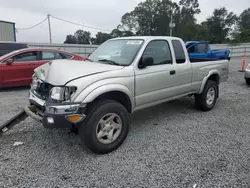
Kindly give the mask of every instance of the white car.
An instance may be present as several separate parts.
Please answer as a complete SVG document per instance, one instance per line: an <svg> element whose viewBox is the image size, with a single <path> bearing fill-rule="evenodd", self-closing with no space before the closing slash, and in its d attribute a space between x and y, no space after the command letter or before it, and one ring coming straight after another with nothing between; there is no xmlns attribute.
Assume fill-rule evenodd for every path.
<svg viewBox="0 0 250 188"><path fill-rule="evenodd" d="M246 84L249 85L250 85L250 64L248 64L247 69L246 67L244 78L245 76Z"/></svg>

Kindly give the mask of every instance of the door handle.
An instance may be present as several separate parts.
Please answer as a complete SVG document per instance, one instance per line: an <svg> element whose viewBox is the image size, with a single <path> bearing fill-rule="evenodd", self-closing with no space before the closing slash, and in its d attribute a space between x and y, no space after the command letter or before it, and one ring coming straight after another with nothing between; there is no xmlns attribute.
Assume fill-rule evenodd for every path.
<svg viewBox="0 0 250 188"><path fill-rule="evenodd" d="M171 70L170 73L170 75L173 75L177 72L175 70Z"/></svg>

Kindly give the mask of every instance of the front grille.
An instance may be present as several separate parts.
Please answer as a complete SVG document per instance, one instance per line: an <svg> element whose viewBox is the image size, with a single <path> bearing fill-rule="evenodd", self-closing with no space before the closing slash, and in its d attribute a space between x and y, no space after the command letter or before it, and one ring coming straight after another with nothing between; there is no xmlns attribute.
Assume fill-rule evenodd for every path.
<svg viewBox="0 0 250 188"><path fill-rule="evenodd" d="M36 89L36 93L40 95L43 99L48 99L50 90L51 90L53 86L50 84L42 82L39 82Z"/></svg>

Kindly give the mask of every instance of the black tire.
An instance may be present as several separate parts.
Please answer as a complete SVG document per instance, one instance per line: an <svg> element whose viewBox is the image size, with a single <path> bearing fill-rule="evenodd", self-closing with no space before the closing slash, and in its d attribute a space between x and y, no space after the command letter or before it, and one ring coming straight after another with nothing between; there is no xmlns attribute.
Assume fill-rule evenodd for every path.
<svg viewBox="0 0 250 188"><path fill-rule="evenodd" d="M206 111L210 111L215 106L218 96L218 85L216 84L217 83L211 80L208 80L206 84L202 93L200 94L195 95L195 102L196 106L199 110ZM211 87L212 88L213 88L215 92L215 97L212 103L213 104L208 104L207 101L207 94Z"/></svg>
<svg viewBox="0 0 250 188"><path fill-rule="evenodd" d="M87 147L93 152L99 154L103 154L111 152L115 150L123 143L127 136L129 129L129 116L128 112L125 107L121 104L115 101L111 100L106 100L102 101L99 101L95 103L91 106L90 107L87 113L87 117L79 129L79 135L82 142L84 142ZM97 138L96 134L96 130L98 123L102 117L109 113L113 113L117 114L120 118L122 123L122 126L120 134L117 138L116 140L109 144L104 144L100 142Z"/></svg>
<svg viewBox="0 0 250 188"><path fill-rule="evenodd" d="M246 78L245 81L246 79L246 84L249 85L250 85L250 78Z"/></svg>

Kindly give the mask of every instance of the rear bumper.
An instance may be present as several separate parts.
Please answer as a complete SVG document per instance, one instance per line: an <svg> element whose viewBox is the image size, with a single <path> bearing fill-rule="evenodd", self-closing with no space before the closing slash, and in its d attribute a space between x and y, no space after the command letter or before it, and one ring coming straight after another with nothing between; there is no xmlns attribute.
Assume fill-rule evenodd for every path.
<svg viewBox="0 0 250 188"><path fill-rule="evenodd" d="M25 111L27 115L31 117L33 119L41 123L42 123L45 128L77 128L82 122L85 119L86 115L85 117L86 106L82 105L80 103L76 103L54 104L47 104L32 93L30 95L30 106L25 107ZM66 117L73 115L77 115L81 116L81 120L75 123L70 122ZM40 104L44 104L45 105L40 105Z"/></svg>

